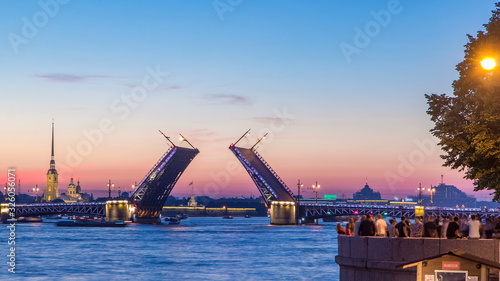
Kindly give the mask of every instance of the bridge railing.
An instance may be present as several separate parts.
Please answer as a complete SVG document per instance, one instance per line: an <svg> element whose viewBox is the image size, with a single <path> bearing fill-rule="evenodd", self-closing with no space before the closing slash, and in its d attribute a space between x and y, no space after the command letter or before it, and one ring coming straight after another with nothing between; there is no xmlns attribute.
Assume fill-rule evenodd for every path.
<svg viewBox="0 0 500 281"><path fill-rule="evenodd" d="M266 181L264 180L260 174L253 166L242 154L235 146L230 147L230 148L243 165L245 168L250 174L252 178L263 195L269 205L272 200L276 200L278 197L272 187L268 185ZM260 181L261 182L255 182L256 181L254 177L252 174L258 177ZM268 198L269 191L274 198ZM262 183L266 187L260 187Z"/></svg>
<svg viewBox="0 0 500 281"><path fill-rule="evenodd" d="M294 193L292 191L286 184L278 175L259 153L254 149L252 150L254 153L258 158L265 166L276 178L289 193L293 198Z"/></svg>
<svg viewBox="0 0 500 281"><path fill-rule="evenodd" d="M391 217L398 217L405 216L409 218L415 218L415 206L392 206L370 205L329 204L319 204L307 203L305 204L300 204L303 216L311 218L319 218L337 216L351 216L373 214L371 215L380 214ZM500 216L500 209L464 208L434 207L425 207L424 212L426 216L430 215L439 216L467 216L472 214L476 214L481 218L486 218L496 216Z"/></svg>
<svg viewBox="0 0 500 281"><path fill-rule="evenodd" d="M137 200L141 200L141 197L144 190L147 186L147 184L153 180L152 176L163 168L170 159L171 158L172 158L175 151L176 147L172 148L169 148L160 158L149 171L146 175L139 183L136 188L132 193L130 197L132 199Z"/></svg>
<svg viewBox="0 0 500 281"><path fill-rule="evenodd" d="M47 215L54 214L86 214L104 216L105 214L105 208L106 202L93 202L91 203L48 203L26 204L22 204L16 205L15 212L16 217L29 216Z"/></svg>

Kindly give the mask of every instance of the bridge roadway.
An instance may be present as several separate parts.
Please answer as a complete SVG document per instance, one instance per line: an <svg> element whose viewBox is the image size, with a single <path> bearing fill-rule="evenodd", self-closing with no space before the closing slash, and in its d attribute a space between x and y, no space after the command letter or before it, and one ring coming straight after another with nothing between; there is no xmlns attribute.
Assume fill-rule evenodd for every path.
<svg viewBox="0 0 500 281"><path fill-rule="evenodd" d="M24 204L16 204L15 209L15 215L17 218L21 217L40 216L44 215L63 214L81 214L97 216L105 216L106 202L95 202L93 203L46 203ZM7 208L7 204L2 204L2 212Z"/></svg>
<svg viewBox="0 0 500 281"><path fill-rule="evenodd" d="M415 206L392 206L370 205L359 205L337 204L300 204L299 206L299 214L301 219L315 219L339 216L348 216L373 214L371 215L382 214L385 216L398 218L405 215L408 218L415 218ZM447 216L468 216L472 214L475 214L482 218L500 216L500 209L464 208L431 207L424 207L424 215Z"/></svg>

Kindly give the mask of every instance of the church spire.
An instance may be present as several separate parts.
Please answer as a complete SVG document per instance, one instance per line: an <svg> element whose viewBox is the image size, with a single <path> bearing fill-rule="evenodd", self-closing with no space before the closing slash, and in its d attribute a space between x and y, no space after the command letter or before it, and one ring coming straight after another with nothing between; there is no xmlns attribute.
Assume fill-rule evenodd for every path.
<svg viewBox="0 0 500 281"><path fill-rule="evenodd" d="M58 184L58 173L56 169L54 153L54 122L52 119L51 146L51 154L50 167L48 171L47 172L47 184L44 193L43 201L48 202L49 202L58 198L59 197Z"/></svg>
<svg viewBox="0 0 500 281"><path fill-rule="evenodd" d="M52 119L52 132L51 149L51 154L50 169L55 169L55 165L54 150L54 122Z"/></svg>

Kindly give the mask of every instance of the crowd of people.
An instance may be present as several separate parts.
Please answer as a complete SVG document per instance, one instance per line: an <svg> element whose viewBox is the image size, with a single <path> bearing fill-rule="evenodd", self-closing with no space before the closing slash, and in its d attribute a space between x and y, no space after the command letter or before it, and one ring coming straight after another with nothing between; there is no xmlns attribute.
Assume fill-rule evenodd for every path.
<svg viewBox="0 0 500 281"><path fill-rule="evenodd" d="M488 238L492 238L496 233L500 233L500 218L489 218L483 221L473 213L470 217L447 217L443 216L439 217L433 216L417 217L412 221L404 216L400 218L399 222L394 219L389 219L388 224L381 214L375 216L375 220L370 214L359 217L351 217L345 227L339 222L336 227L338 235L361 236L375 236L395 238L416 237L444 238L453 239L466 238L471 239Z"/></svg>

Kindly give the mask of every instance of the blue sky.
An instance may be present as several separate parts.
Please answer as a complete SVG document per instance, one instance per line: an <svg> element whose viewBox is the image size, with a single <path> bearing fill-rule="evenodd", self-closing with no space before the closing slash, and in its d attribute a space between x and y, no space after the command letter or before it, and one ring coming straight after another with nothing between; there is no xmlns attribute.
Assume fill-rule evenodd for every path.
<svg viewBox="0 0 500 281"><path fill-rule="evenodd" d="M433 127L426 113L425 93L451 93L451 82L458 77L454 66L463 59L463 46L467 41L466 33L475 35L489 19L494 1L227 1L67 1L63 4L54 1L0 1L0 50L0 89L3 99L0 167L16 166L27 187L37 184L43 187L50 153L50 123L53 117L56 123L56 163L67 166L70 151L87 138L83 132L96 130L103 119L111 120L113 128L77 165L70 166L61 177L60 189L65 189L71 176L82 178L82 184L90 190L104 189L109 177L124 188L142 177L167 148L156 131L160 129L173 136L181 132L202 151L173 190L175 195L189 194L187 183L194 179L201 194L208 183L214 181L234 158L226 147L249 128L253 128L249 146L264 133L279 112L287 111L289 115L283 128L272 132L272 138L258 148L282 178L292 187L299 177L304 182L321 181L324 193L349 194L361 188L367 177L371 186L389 198L412 192L420 182L426 186L437 184L442 173L448 183L457 185L470 194L473 184L461 179L461 173L442 167L437 147L407 173L401 173L398 169L402 162L421 150L416 142L432 139L428 130ZM168 74L123 118L112 106L141 86L150 68ZM216 196L258 194L247 174L241 171L219 186ZM341 48L342 44L355 45L356 30L374 26L368 43L347 59ZM391 14L384 24L377 21L375 14ZM35 26L37 31L25 34L26 21ZM389 183L388 174L400 176L398 183ZM12 44L13 36L24 38L23 44ZM40 3L50 3L48 13Z"/></svg>

